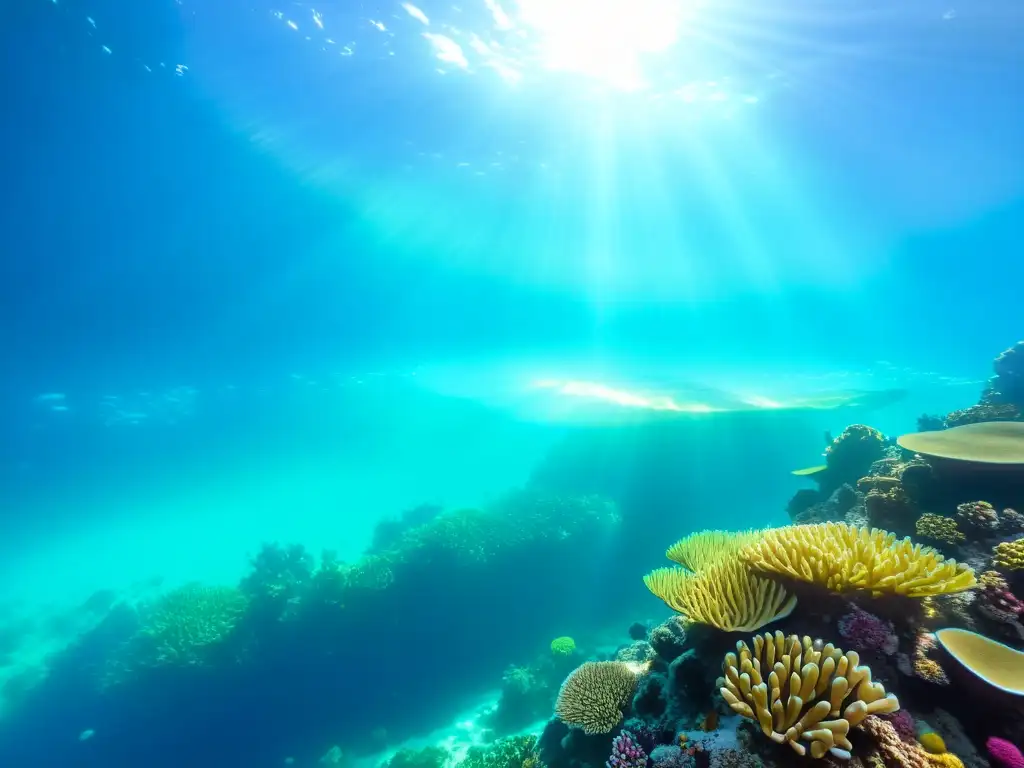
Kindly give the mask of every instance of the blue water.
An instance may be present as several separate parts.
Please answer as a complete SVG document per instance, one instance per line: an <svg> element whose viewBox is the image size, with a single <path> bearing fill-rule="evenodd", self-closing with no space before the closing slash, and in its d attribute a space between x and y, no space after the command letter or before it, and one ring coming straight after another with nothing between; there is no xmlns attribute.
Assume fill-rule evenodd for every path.
<svg viewBox="0 0 1024 768"><path fill-rule="evenodd" d="M293 542L354 560L370 545L375 523L421 504L484 505L535 478L564 440L593 438L603 457L562 479L570 491L608 493L666 525L645 551L696 527L709 508L727 525L786 522L785 501L800 484L788 471L820 462L825 433L864 419L892 436L912 430L920 413L942 413L975 402L997 354L1021 337L1024 147L1024 7L1012 0L945 2L592 3L261 2L17 0L4 7L0 150L4 188L0 259L0 597L25 640L0 675L33 679L96 618L73 613L97 589L124 595L194 580L232 585L265 541ZM655 443L615 406L596 413L536 387L550 380L599 382L616 391L658 392L697 409ZM138 765L138 751L103 744L104 730L77 714L61 720L62 765ZM863 410L739 408L737 404L905 389L900 400ZM163 722L197 748L167 757L170 765L224 765L227 754L249 755L232 733L213 737L205 753L196 727ZM503 654L558 631L559 600L559 592L500 647ZM322 728L292 724L292 754L321 750ZM386 726L398 733L437 725L411 705ZM577 627L601 625L599 599L575 605ZM678 423L674 416L640 407L641 423ZM265 765L281 765L285 746L268 741ZM133 733L127 742L172 744L166 735ZM486 689L470 664L461 692ZM608 578L626 604L637 585ZM263 695L245 680L238 701ZM95 728L86 758L77 735Z"/></svg>

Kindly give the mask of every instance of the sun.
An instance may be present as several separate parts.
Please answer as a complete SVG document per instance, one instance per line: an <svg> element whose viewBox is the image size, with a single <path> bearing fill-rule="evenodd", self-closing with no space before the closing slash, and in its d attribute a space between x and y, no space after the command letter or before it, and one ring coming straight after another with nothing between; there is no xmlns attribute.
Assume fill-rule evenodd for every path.
<svg viewBox="0 0 1024 768"><path fill-rule="evenodd" d="M541 63L548 69L578 73L602 80L613 86L630 90L643 88L650 82L644 70L644 59L652 55L667 52L677 44L682 28L696 10L698 3L684 0L518 0L517 20L539 38Z"/></svg>

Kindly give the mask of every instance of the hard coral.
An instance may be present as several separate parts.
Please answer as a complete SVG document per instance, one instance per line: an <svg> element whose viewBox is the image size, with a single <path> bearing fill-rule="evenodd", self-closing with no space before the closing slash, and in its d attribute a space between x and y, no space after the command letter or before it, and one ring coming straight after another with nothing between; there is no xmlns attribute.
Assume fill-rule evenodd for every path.
<svg viewBox="0 0 1024 768"><path fill-rule="evenodd" d="M899 701L879 683L872 682L870 669L859 665L859 656L856 651L843 652L831 644L778 632L755 636L753 652L743 641L737 643L737 654L727 653L723 665L722 696L734 711L759 723L764 734L777 743L788 744L801 756L809 751L801 741L809 742L811 757L820 758L829 753L844 758L849 758L852 746L847 737L849 730L872 714L890 713L899 709ZM764 677L761 670L770 672ZM849 704L843 705L852 696Z"/></svg>
<svg viewBox="0 0 1024 768"><path fill-rule="evenodd" d="M909 531L914 522L919 516L918 507L901 484L884 490L875 488L869 491L865 498L864 503L869 523L873 526L886 530Z"/></svg>
<svg viewBox="0 0 1024 768"><path fill-rule="evenodd" d="M929 768L929 763L926 754L916 743L904 741L896 731L892 724L879 717L868 717L862 722L860 727L869 735L884 759L883 765L889 768Z"/></svg>
<svg viewBox="0 0 1024 768"><path fill-rule="evenodd" d="M550 644L550 649L553 656L558 657L567 657L573 655L576 650L576 645L573 637L561 636L552 640Z"/></svg>
<svg viewBox="0 0 1024 768"><path fill-rule="evenodd" d="M996 421L1013 421L1021 418L1021 410L1013 404L980 404L954 411L945 416L944 424L947 429L968 424Z"/></svg>
<svg viewBox="0 0 1024 768"><path fill-rule="evenodd" d="M888 655L895 653L898 647L898 637L895 632L893 624L855 606L854 610L839 619L838 628L840 635L845 639L856 649L863 651L878 651Z"/></svg>
<svg viewBox="0 0 1024 768"><path fill-rule="evenodd" d="M921 537L951 545L955 545L964 541L966 537L959 529L956 520L931 513L924 513L915 524L916 533Z"/></svg>
<svg viewBox="0 0 1024 768"><path fill-rule="evenodd" d="M947 560L934 549L913 544L909 539L897 540L895 535L884 531L834 523L790 527L767 530L759 541L743 549L740 554L755 570L812 583L836 592L867 590L874 594L896 594L917 597L957 592L972 588L976 582L973 570L953 560Z"/></svg>
<svg viewBox="0 0 1024 768"><path fill-rule="evenodd" d="M1012 541L999 543L995 546L993 552L993 562L997 567L1005 570L1014 571L1024 570L1024 537Z"/></svg>
<svg viewBox="0 0 1024 768"><path fill-rule="evenodd" d="M628 731L623 731L613 739L611 752L605 768L646 768L648 761L648 755L642 747L636 741L632 733Z"/></svg>
<svg viewBox="0 0 1024 768"><path fill-rule="evenodd" d="M627 662L601 661L584 663L570 674L563 683L558 695L555 708L556 716L568 725L578 727L588 734L607 733L621 722L623 710L633 697L642 668Z"/></svg>
<svg viewBox="0 0 1024 768"><path fill-rule="evenodd" d="M885 439L882 433L876 429L862 424L855 424L846 428L826 449L826 463L830 471L839 474L843 477L849 477L851 482L858 477L863 476L872 463L882 457L885 447Z"/></svg>
<svg viewBox="0 0 1024 768"><path fill-rule="evenodd" d="M666 557L692 572L699 572L734 554L744 546L757 539L759 532L753 530L741 531L703 530L684 537L670 546L666 552Z"/></svg>
<svg viewBox="0 0 1024 768"><path fill-rule="evenodd" d="M904 449L928 456L975 463L1007 465L1024 463L1024 422L982 422L974 424L969 424L937 432L922 432L903 435L896 441Z"/></svg>
<svg viewBox="0 0 1024 768"><path fill-rule="evenodd" d="M741 560L732 555L715 562L696 575L682 568L660 568L646 575L644 581L649 590L674 610L684 615L692 621L712 626L725 631L753 631L790 614L796 604L796 599L779 583L754 572Z"/></svg>
<svg viewBox="0 0 1024 768"><path fill-rule="evenodd" d="M957 517L966 527L989 532L997 530L1000 526L1000 520L997 512L992 505L984 501L975 501L957 505Z"/></svg>

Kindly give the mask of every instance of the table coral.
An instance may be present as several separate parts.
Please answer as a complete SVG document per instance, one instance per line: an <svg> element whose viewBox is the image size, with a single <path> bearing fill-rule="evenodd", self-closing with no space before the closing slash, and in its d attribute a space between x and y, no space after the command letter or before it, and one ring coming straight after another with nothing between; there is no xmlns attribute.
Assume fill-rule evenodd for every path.
<svg viewBox="0 0 1024 768"><path fill-rule="evenodd" d="M845 652L819 640L776 632L754 636L752 650L742 641L737 644L737 653L727 653L724 660L720 691L724 699L735 712L759 723L764 734L777 743L787 744L800 755L810 752L811 757L820 758L828 753L848 759L852 746L847 737L850 729L872 714L890 713L900 709L896 696L887 693L880 683L872 682L870 668L859 665L859 654L855 651ZM801 741L809 742L809 750Z"/></svg>

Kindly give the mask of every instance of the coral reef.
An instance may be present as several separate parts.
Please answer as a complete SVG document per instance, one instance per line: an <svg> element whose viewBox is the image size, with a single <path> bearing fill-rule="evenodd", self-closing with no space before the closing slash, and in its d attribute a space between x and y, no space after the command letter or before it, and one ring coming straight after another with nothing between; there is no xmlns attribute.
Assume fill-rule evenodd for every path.
<svg viewBox="0 0 1024 768"><path fill-rule="evenodd" d="M739 560L733 557L716 562L701 573L696 575L680 568L660 568L646 575L644 581L650 591L665 602L669 607L688 617L692 621L710 625L725 631L753 631L788 615L795 607L796 599L779 583L755 574Z"/></svg>
<svg viewBox="0 0 1024 768"><path fill-rule="evenodd" d="M833 645L776 632L755 636L753 651L742 641L737 644L737 653L727 653L723 666L722 696L734 711L759 723L764 734L777 743L787 744L801 756L809 751L801 741L809 741L810 756L821 759L827 751L840 758L849 758L852 745L848 738L849 730L870 715L891 713L899 709L899 701L880 684L872 682L870 669L859 665L859 656L854 650L844 653Z"/></svg>
<svg viewBox="0 0 1024 768"><path fill-rule="evenodd" d="M581 728L587 734L608 733L622 721L624 707L631 701L636 690L641 669L636 665L615 661L585 662L566 678L559 692L555 708L556 715L563 723Z"/></svg>
<svg viewBox="0 0 1024 768"><path fill-rule="evenodd" d="M883 531L833 523L790 527L767 530L759 540L741 551L740 555L758 571L787 577L821 586L835 592L866 590L876 594L888 593L919 597L957 592L973 587L976 582L973 570L952 560L947 560L935 550L914 544L907 539L897 540L895 535Z"/></svg>
<svg viewBox="0 0 1024 768"><path fill-rule="evenodd" d="M607 762L607 768L646 768L648 761L648 756L645 750L637 742L633 734L628 731L623 731L613 739L611 753Z"/></svg>

